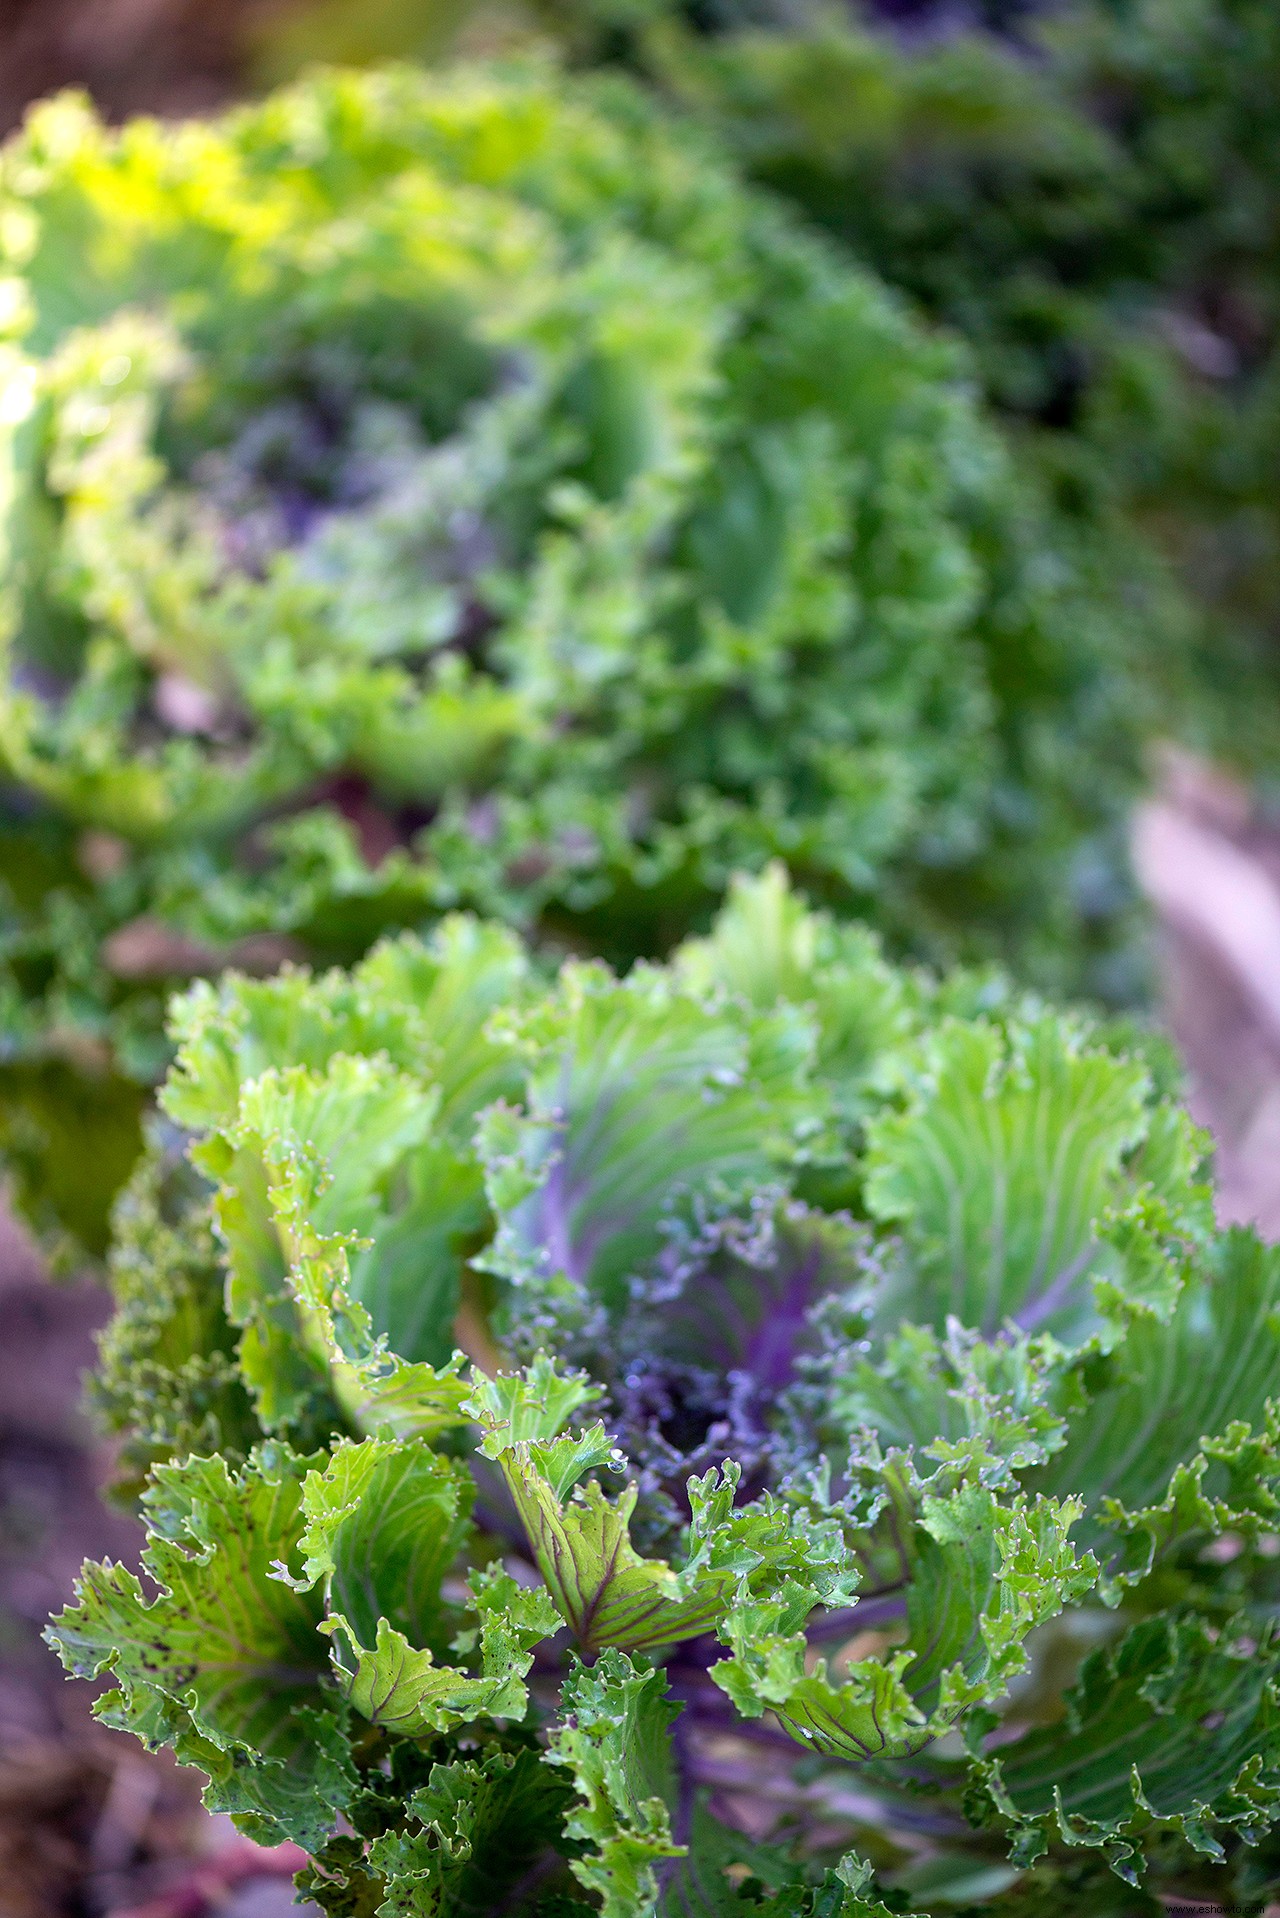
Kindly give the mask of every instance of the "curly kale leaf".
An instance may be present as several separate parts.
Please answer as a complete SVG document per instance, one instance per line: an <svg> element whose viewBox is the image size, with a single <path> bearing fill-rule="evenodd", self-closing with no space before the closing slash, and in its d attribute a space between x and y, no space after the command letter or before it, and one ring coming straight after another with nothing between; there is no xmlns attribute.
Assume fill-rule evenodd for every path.
<svg viewBox="0 0 1280 1918"><path fill-rule="evenodd" d="M880 1116L871 1123L866 1198L877 1219L901 1223L912 1260L908 1315L939 1324L948 1312L991 1335L1009 1318L1028 1330L1071 1331L1088 1309L1088 1278L1103 1260L1096 1227L1115 1191L1124 1156L1145 1137L1147 1080L1142 1066L1085 1048L1058 1018L1047 1015L1006 1042L995 1027L945 1025L929 1043L921 1082L907 1112Z"/></svg>
<svg viewBox="0 0 1280 1918"><path fill-rule="evenodd" d="M484 1036L485 1021L494 1006L520 996L526 975L523 954L503 930L447 921L427 947L403 939L377 948L350 977L287 974L274 981L198 988L178 1005L179 1056L165 1095L166 1109L178 1122L212 1131L193 1156L216 1186L215 1214L229 1258L228 1311L242 1331L241 1362L265 1424L288 1425L317 1390L335 1391L359 1429L432 1430L451 1421L463 1391L447 1384L462 1253L487 1227L483 1182L468 1140L476 1109L513 1083L507 1053Z"/></svg>
<svg viewBox="0 0 1280 1918"><path fill-rule="evenodd" d="M1131 1310L1107 1350L1084 1349L1062 1380L1062 1401L1067 1411L1065 1444L1035 1478L1047 1490L1062 1493L1068 1486L1088 1502L1087 1538L1110 1563L1103 1594L1114 1598L1148 1572L1157 1555L1228 1532L1254 1535L1274 1529L1280 1510L1280 1464L1276 1393L1280 1358L1280 1260L1251 1233L1238 1229L1224 1233L1187 1271L1176 1305L1165 1321L1146 1310Z"/></svg>
<svg viewBox="0 0 1280 1918"><path fill-rule="evenodd" d="M678 1709L667 1700L661 1672L608 1649L591 1668L572 1668L562 1690L564 1714L549 1736L548 1759L568 1770L579 1802L566 1821L567 1835L590 1848L570 1866L581 1885L599 1897L605 1918L626 1918L656 1909L659 1868L684 1852L672 1839L670 1806L675 1790L668 1728Z"/></svg>
<svg viewBox="0 0 1280 1918"><path fill-rule="evenodd" d="M49 1637L70 1670L86 1677L110 1671L117 1686L98 1703L99 1716L155 1745L168 1743L212 1779L210 1802L242 1815L246 1829L318 1849L355 1789L347 1705L373 1726L421 1734L479 1718L523 1716L532 1646L558 1629L559 1617L542 1593L523 1591L498 1568L472 1574L461 1608L446 1601L441 1588L468 1533L471 1482L457 1465L434 1455L421 1441L371 1440L307 1460L269 1443L234 1474L219 1457L158 1466L144 1500L151 1532L142 1564L159 1591L149 1600L135 1575L112 1564L86 1566L75 1603L54 1620ZM479 1645L479 1672L437 1661L436 1648L470 1659Z"/></svg>
<svg viewBox="0 0 1280 1918"><path fill-rule="evenodd" d="M800 1572L774 1598L743 1594L716 1629L732 1655L712 1667L711 1676L748 1720L771 1710L797 1742L856 1764L917 1753L974 1708L1004 1695L1010 1679L1027 1667L1026 1639L1035 1628L1085 1596L1097 1578L1096 1562L1076 1553L1068 1536L1081 1511L1078 1502L1016 1497L1005 1503L971 1471L940 1470L933 1481L920 1481L905 1458L872 1449L861 1471L872 1527L883 1514L880 1539L870 1529L859 1557L882 1563L888 1539L896 1562L888 1613L870 1605L867 1616L890 1620L889 1640L880 1653L853 1659L834 1677L824 1657L812 1664L802 1626L819 1595ZM856 1603L849 1617L847 1639L855 1641L860 1623Z"/></svg>
<svg viewBox="0 0 1280 1918"><path fill-rule="evenodd" d="M1269 1628L1259 1643L1243 1621L1212 1635L1200 1619L1160 1614L1134 1625L1115 1646L1092 1652L1066 1699L1066 1723L1033 1730L975 1763L975 1803L1010 1830L1019 1861L1032 1861L1052 1843L1101 1849L1119 1875L1137 1883L1145 1847L1158 1827L1174 1828L1198 1853L1221 1861L1223 1836L1232 1831L1253 1844L1273 1823L1280 1800L1278 1653Z"/></svg>
<svg viewBox="0 0 1280 1918"><path fill-rule="evenodd" d="M323 1473L309 1475L302 1494L306 1523L296 1546L305 1559L301 1577L291 1577L284 1562L276 1570L299 1591L320 1585L325 1595L325 1617L318 1628L330 1638L334 1673L341 1691L369 1722L405 1735L442 1730L477 1716L523 1717L528 1698L522 1681L530 1668L532 1647L558 1629L560 1620L544 1593L525 1591L496 1566L469 1576L467 1608L479 1618L478 1628L450 1633L463 1620L443 1599L442 1587L470 1533L471 1480L457 1464L436 1454L421 1440L373 1439L336 1447ZM481 1669L477 1677L437 1660L442 1651L472 1652L479 1646Z"/></svg>
<svg viewBox="0 0 1280 1918"><path fill-rule="evenodd" d="M586 1652L610 1646L649 1653L707 1632L722 1618L733 1595L805 1575L822 1602L841 1603L853 1595L838 1528L767 1498L736 1506L741 1469L732 1461L687 1485L692 1517L681 1541L678 1569L664 1560L641 1558L630 1541L630 1520L637 1500L634 1483L611 1500L593 1473L625 1462L600 1423L576 1435L556 1433L582 1388L559 1380L544 1360L526 1379L481 1380L467 1407L483 1426L482 1453L498 1462L556 1606Z"/></svg>
<svg viewBox="0 0 1280 1918"><path fill-rule="evenodd" d="M271 1577L272 1564L295 1547L302 1524L302 1482L311 1462L269 1446L235 1475L220 1458L157 1466L146 1503L151 1530L142 1565L159 1590L149 1599L134 1573L109 1563L86 1566L74 1602L49 1627L49 1637L70 1672L89 1678L110 1672L116 1685L98 1701L96 1712L107 1724L132 1731L151 1747L172 1743L181 1761L197 1765L211 1778L208 1803L239 1814L245 1829L271 1843L287 1837L309 1848L321 1844L355 1786L340 1701L327 1680L328 1659L319 1594L299 1592Z"/></svg>
<svg viewBox="0 0 1280 1918"><path fill-rule="evenodd" d="M98 1364L88 1381L89 1403L98 1420L124 1440L117 1466L117 1489L141 1492L148 1466L168 1458L217 1452L231 1460L242 1460L264 1436L238 1365L236 1332L224 1310L224 1276L213 1230L209 1189L182 1161L156 1125L149 1150L117 1202L114 1214L115 1239L109 1269L116 1311L98 1338Z"/></svg>
<svg viewBox="0 0 1280 1918"><path fill-rule="evenodd" d="M389 1918L416 1918L425 1913L456 1914L456 1918L483 1918L519 1895L522 1882L540 1886L559 1863L562 1872L571 1789L535 1750L525 1749L515 1752L498 1751L482 1759L462 1759L432 1767L429 1782L411 1794L403 1808L411 1829L392 1831L374 1840L367 1853L368 1869L381 1881L382 1901L378 1909Z"/></svg>

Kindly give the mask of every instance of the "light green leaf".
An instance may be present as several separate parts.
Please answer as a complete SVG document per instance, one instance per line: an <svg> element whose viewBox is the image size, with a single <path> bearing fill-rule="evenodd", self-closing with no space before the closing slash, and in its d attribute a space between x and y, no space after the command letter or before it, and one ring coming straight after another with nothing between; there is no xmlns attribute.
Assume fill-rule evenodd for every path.
<svg viewBox="0 0 1280 1918"><path fill-rule="evenodd" d="M728 1204L794 1161L821 1128L822 1096L806 1087L812 1047L812 1026L798 1010L784 1007L764 1014L726 1007L714 1013L658 969L642 967L620 982L599 966L571 965L561 975L559 991L539 1009L502 1027L525 1059L527 1078L523 1115L498 1110L483 1123L478 1139L499 1229L487 1266L518 1285L567 1287L617 1313L626 1305L630 1281L654 1260L682 1199L694 1190Z"/></svg>
<svg viewBox="0 0 1280 1918"><path fill-rule="evenodd" d="M811 1888L783 1889L756 1908L760 1918L891 1918L888 1908L873 1895L863 1896L869 1891L872 1874L869 1866L851 1854L847 1854L836 1867L825 1874L821 1883Z"/></svg>
<svg viewBox="0 0 1280 1918"><path fill-rule="evenodd" d="M376 1725L407 1736L419 1736L480 1718L524 1718L529 1696L523 1680L532 1665L532 1647L557 1632L562 1620L545 1591L522 1588L507 1574L493 1568L469 1578L472 1605L479 1616L480 1674L437 1663L430 1649L416 1647L383 1617L378 1617L373 1647L362 1644L345 1617L336 1614L320 1628L335 1635L335 1665L342 1691L355 1709ZM469 1651L477 1634L472 1632L454 1641L461 1652Z"/></svg>
<svg viewBox="0 0 1280 1918"><path fill-rule="evenodd" d="M872 1359L838 1347L819 1374L814 1390L816 1437L831 1450L862 1428L873 1430L883 1445L913 1448L918 1459L956 1466L970 1460L985 1483L997 1486L1016 1483L1014 1476L1042 1462L1065 1443L1065 1420L1056 1403L1062 1355L1052 1340L987 1340L951 1321L943 1337L928 1328L904 1325Z"/></svg>
<svg viewBox="0 0 1280 1918"><path fill-rule="evenodd" d="M793 1847L753 1842L743 1832L726 1826L698 1801L691 1816L687 1855L665 1874L662 1905L664 1918L891 1918L885 1907L872 1896L865 1897L872 1877L871 1868L850 1852L833 1869L822 1871L811 1862L797 1858Z"/></svg>
<svg viewBox="0 0 1280 1918"><path fill-rule="evenodd" d="M468 1516L474 1495L473 1483L461 1466L432 1452L423 1441L382 1439L340 1443L323 1469L309 1472L303 1486L304 1527L297 1546L304 1559L304 1586L322 1585L326 1613L339 1617L358 1640L369 1641L382 1618L416 1644L446 1648L453 1624L441 1596L441 1585L469 1534Z"/></svg>
<svg viewBox="0 0 1280 1918"><path fill-rule="evenodd" d="M579 1438L564 1437L540 1445L515 1441L498 1452L498 1460L554 1603L585 1650L617 1644L637 1651L666 1646L709 1629L722 1607L726 1580L686 1598L680 1579L665 1561L641 1558L630 1544L629 1525L637 1494L631 1484L612 1502L595 1479L580 1487L575 1483L583 1472L612 1463L613 1446L602 1426L593 1427Z"/></svg>
<svg viewBox="0 0 1280 1918"><path fill-rule="evenodd" d="M991 1335L1009 1318L1027 1330L1077 1331L1090 1317L1089 1278L1107 1270L1100 1230L1114 1197L1124 1155L1144 1137L1149 1083L1144 1067L1087 1047L1063 1019L1046 1016L1015 1031L1007 1045L996 1027L947 1021L930 1042L923 1071L906 1111L874 1118L868 1129L867 1202L875 1218L900 1225L911 1257L911 1276L901 1306L904 1315L940 1326L948 1314Z"/></svg>
<svg viewBox="0 0 1280 1918"><path fill-rule="evenodd" d="M833 1084L841 1111L852 1116L865 1108L870 1090L881 1084L916 1023L905 980L884 962L876 939L862 927L837 925L827 914L814 912L790 886L784 865L775 860L758 877L736 876L709 936L686 941L672 957L673 970L697 993L728 992L763 1012L783 1001L813 1008L817 1022L817 1066L822 1077Z"/></svg>
<svg viewBox="0 0 1280 1918"><path fill-rule="evenodd" d="M261 1417L293 1410L304 1385L321 1378L357 1429L430 1434L457 1423L465 1388L457 1375L460 1358L441 1368L405 1358L378 1328L353 1276L353 1260L364 1290L377 1298L381 1245L400 1263L397 1235L406 1219L389 1224L394 1192L411 1159L429 1208L439 1191L442 1206L423 1236L423 1254L441 1250L458 1215L453 1189L458 1183L451 1154L429 1138L439 1098L380 1057L369 1059L338 1053L323 1072L303 1068L269 1069L242 1089L236 1122L192 1154L222 1186L215 1206L231 1262L228 1291L233 1317L259 1336L242 1343L242 1364L258 1392ZM457 1255L445 1249L441 1268L408 1288L410 1324L420 1326L424 1297L444 1321L431 1326L431 1344L448 1346L456 1307ZM351 1125L362 1143L358 1153L343 1149ZM431 1191L429 1174L443 1163L442 1175ZM285 1380L300 1380L286 1398Z"/></svg>
<svg viewBox="0 0 1280 1918"><path fill-rule="evenodd" d="M1061 1495L1069 1490L1087 1503L1084 1537L1109 1564L1102 1594L1112 1602L1148 1570L1156 1554L1198 1534L1274 1529L1280 1508L1280 1446L1275 1399L1280 1383L1280 1253L1245 1229L1223 1233L1190 1267L1172 1315L1164 1322L1149 1311L1130 1309L1106 1351L1084 1350L1061 1387L1068 1420L1065 1446L1034 1476L1034 1484Z"/></svg>
<svg viewBox="0 0 1280 1918"><path fill-rule="evenodd" d="M86 1565L74 1602L49 1627L49 1638L69 1670L84 1677L111 1672L118 1687L99 1702L99 1716L154 1745L172 1744L183 1761L200 1765L213 1779L211 1802L248 1816L251 1830L309 1845L320 1843L354 1788L335 1695L325 1683L327 1664L320 1595L296 1591L273 1576L273 1564L293 1551L302 1532L301 1483L311 1462L269 1445L236 1474L218 1457L159 1467L146 1501L152 1527L142 1562L158 1593L149 1599L135 1576L121 1566Z"/></svg>
<svg viewBox="0 0 1280 1918"><path fill-rule="evenodd" d="M482 1179L469 1139L476 1110L515 1085L512 1054L484 1037L484 1024L495 1003L520 1003L528 964L510 932L454 917L427 943L402 938L379 946L350 975L289 972L270 982L233 979L191 991L175 1012L179 1057L164 1093L167 1111L183 1124L211 1131L193 1156L219 1188L216 1210L230 1260L228 1299L233 1318L245 1331L242 1358L265 1421L287 1425L328 1381L331 1363L359 1366L370 1357L370 1340L384 1339L399 1364L444 1367L451 1351L462 1257L489 1230ZM430 1377L389 1384L387 1364L377 1364L365 1384L343 1373L338 1382L353 1423L377 1418L367 1398L399 1398L388 1427L402 1431L414 1392L423 1410L413 1429L432 1429ZM298 1269L308 1258L331 1268L309 1276Z"/></svg>
<svg viewBox="0 0 1280 1918"><path fill-rule="evenodd" d="M783 1599L738 1605L729 1614L719 1630L732 1655L711 1667L711 1676L745 1718L756 1719L769 1709L798 1744L857 1764L876 1757L901 1756L920 1749L935 1735L902 1680L912 1658L910 1650L899 1650L889 1657L863 1659L849 1665L837 1683L830 1680L826 1660L820 1659L808 1670L808 1643L796 1624L810 1609L807 1592L796 1607Z"/></svg>
<svg viewBox="0 0 1280 1918"><path fill-rule="evenodd" d="M476 1373L471 1396L461 1409L479 1421L487 1435L481 1444L486 1456L497 1457L508 1444L527 1442L534 1443L555 1439L574 1413L600 1396L600 1390L583 1373L562 1370L553 1358L540 1351L522 1372L491 1377Z"/></svg>
<svg viewBox="0 0 1280 1918"><path fill-rule="evenodd" d="M294 967L262 982L232 975L214 986L200 982L174 1002L170 1017L179 1052L162 1096L165 1108L178 1124L203 1133L231 1125L239 1114L240 1088L270 1068L304 1067L320 1072L336 1054L386 1055L390 1064L435 1086L446 1131L463 1141L474 1114L512 1085L510 1051L485 1039L484 1025L494 1008L518 1003L527 989L529 963L517 938L507 929L458 915L446 918L427 941L405 936L380 943L349 973L312 974Z"/></svg>
<svg viewBox="0 0 1280 1918"><path fill-rule="evenodd" d="M853 1662L834 1680L824 1658L812 1663L802 1626L815 1597L798 1575L773 1598L741 1597L716 1629L732 1655L712 1667L711 1676L746 1717L758 1717L768 1708L799 1743L853 1763L916 1753L976 1706L1004 1694L1009 1678L1026 1667L1025 1641L1034 1628L1083 1596L1097 1577L1092 1559L1077 1559L1068 1537L1079 1507L1044 1499L1029 1503L1020 1496L1004 1507L977 1476L928 1490L890 1455L883 1466L887 1525L902 1557L903 1619L892 1650ZM849 1621L851 1638L859 1631L856 1601Z"/></svg>

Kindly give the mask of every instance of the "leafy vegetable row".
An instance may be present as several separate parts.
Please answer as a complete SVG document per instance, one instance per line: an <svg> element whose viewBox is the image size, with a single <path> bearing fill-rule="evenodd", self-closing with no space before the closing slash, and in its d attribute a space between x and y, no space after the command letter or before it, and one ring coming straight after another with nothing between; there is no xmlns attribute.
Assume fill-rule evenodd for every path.
<svg viewBox="0 0 1280 1918"><path fill-rule="evenodd" d="M655 3L626 15L597 0L569 0L542 15L582 61L626 63L717 128L748 176L778 192L971 346L980 383L1084 534L1111 547L1131 583L1144 571L1137 552L1163 552L1187 597L1181 616L1166 598L1164 659L1151 662L1177 696L1182 732L1242 768L1264 773L1276 755L1274 704L1280 540L1271 469L1280 381L1280 182L1273 110L1280 79L1280 18L1268 0L1066 0L1052 6L912 9L916 25L931 16L936 31L903 35L881 30L816 5ZM343 6L297 15L293 53L322 46L344 19ZM393 5L381 19L386 50L422 45L422 14Z"/></svg>
<svg viewBox="0 0 1280 1918"><path fill-rule="evenodd" d="M0 161L0 766L4 773L0 969L7 1146L31 1212L100 1248L105 1204L136 1150L138 1108L167 1061L161 1007L173 982L230 964L269 973L287 956L350 964L385 930L421 926L460 904L624 963L704 924L730 873L781 855L813 896L872 915L907 950L1008 948L1034 977L1081 976L1125 916L1114 850L1146 713L1132 666L1145 627L1141 596L1039 499L974 408L957 353L919 331L878 285L740 186L707 141L621 82L574 82L540 67L321 76L214 123L105 129L71 96L40 107Z"/></svg>
<svg viewBox="0 0 1280 1918"><path fill-rule="evenodd" d="M1275 1639L1280 1252L1214 1226L1198 1136L1168 1092L1159 1049L1014 996L985 974L938 981L886 965L869 934L808 911L776 867L737 885L710 934L624 976L575 960L549 978L509 931L465 918L381 945L353 970L194 986L174 1012L178 1050L147 1159L122 1204L98 1403L120 1432L148 1521L147 1579L96 1565L50 1634L71 1671L112 1676L100 1713L208 1772L211 1798L256 1835L307 1847L307 1892L331 1913L729 1913L860 1918L938 1901L990 1913L1158 1912L1157 1893L1250 1898L1271 1884L1280 1778Z"/></svg>

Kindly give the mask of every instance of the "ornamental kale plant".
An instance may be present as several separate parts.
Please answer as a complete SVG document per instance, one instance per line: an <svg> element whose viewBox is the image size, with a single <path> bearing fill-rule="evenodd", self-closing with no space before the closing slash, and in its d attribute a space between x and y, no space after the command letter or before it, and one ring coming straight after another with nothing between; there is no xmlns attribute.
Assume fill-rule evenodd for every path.
<svg viewBox="0 0 1280 1918"><path fill-rule="evenodd" d="M1159 1053L970 974L941 981L888 966L869 933L808 911L777 868L736 886L710 934L620 978L597 960L542 975L511 931L463 917L380 945L352 971L194 985L174 1013L178 1052L148 1155L121 1205L98 1403L125 1441L150 1531L145 1577L95 1564L49 1635L73 1673L112 1679L98 1713L209 1774L209 1797L256 1837L305 1845L304 1890L330 1914L695 1914L861 1918L932 1908L997 1914L1160 1913L1162 1896L1260 1900L1276 1882L1280 1759L1276 1593L1280 1251L1214 1226L1198 1136L1166 1088Z"/></svg>
<svg viewBox="0 0 1280 1918"><path fill-rule="evenodd" d="M350 964L385 930L424 927L459 905L534 930L539 942L628 962L703 927L731 872L783 855L805 891L842 911L867 910L904 950L1007 949L1033 977L1082 976L1124 917L1112 856L1146 710L1132 667L1142 625L1129 576L1113 581L1017 475L969 396L961 357L914 326L884 290L738 184L704 139L621 81L574 82L540 68L321 76L211 124L107 130L70 96L39 108L0 162L0 250L4 263L0 482L3 1045L6 1143L28 1210L100 1247L106 1206L137 1149L138 1110L168 1061L161 1009L173 982L228 965L268 974L287 958Z"/></svg>

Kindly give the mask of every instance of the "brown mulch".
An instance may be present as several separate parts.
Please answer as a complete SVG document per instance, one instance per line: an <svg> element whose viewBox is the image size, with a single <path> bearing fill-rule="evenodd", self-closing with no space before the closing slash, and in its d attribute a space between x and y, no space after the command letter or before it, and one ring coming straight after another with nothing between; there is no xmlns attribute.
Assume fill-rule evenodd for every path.
<svg viewBox="0 0 1280 1918"><path fill-rule="evenodd" d="M205 112L224 103L241 88L249 38L258 19L272 8L262 0L0 0L0 136L17 126L29 102L64 86L86 87L110 120L143 111L175 115Z"/></svg>
<svg viewBox="0 0 1280 1918"><path fill-rule="evenodd" d="M56 1737L62 1727L65 1689L52 1656L38 1637L50 1611L66 1599L83 1556L108 1557L135 1563L139 1534L134 1521L105 1507L97 1493L108 1462L78 1410L82 1375L94 1359L93 1331L106 1317L109 1299L99 1287L86 1283L53 1286L46 1282L34 1250L8 1219L0 1216L0 1750L9 1751L17 1740Z"/></svg>

